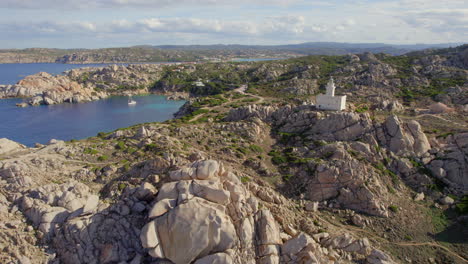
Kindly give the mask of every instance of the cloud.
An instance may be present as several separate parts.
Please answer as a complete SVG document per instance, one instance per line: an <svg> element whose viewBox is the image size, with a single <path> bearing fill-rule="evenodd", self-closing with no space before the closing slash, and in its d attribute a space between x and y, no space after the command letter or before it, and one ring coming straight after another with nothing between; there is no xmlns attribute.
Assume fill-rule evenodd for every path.
<svg viewBox="0 0 468 264"><path fill-rule="evenodd" d="M0 0L0 8L19 9L77 9L110 8L158 8L171 6L182 7L186 7L187 5L196 6L200 6L227 5L251 4L285 6L302 1L296 0L239 0L235 1L227 0L75 0L71 1L65 0Z"/></svg>
<svg viewBox="0 0 468 264"><path fill-rule="evenodd" d="M411 26L417 28L424 28L437 33L445 32L449 32L460 33L464 35L468 35L468 9L434 9L430 10L426 10L408 12L401 16L400 17L401 19Z"/></svg>
<svg viewBox="0 0 468 264"><path fill-rule="evenodd" d="M272 37L277 36L299 35L314 32L322 32L326 30L325 25L308 25L303 16L281 16L279 17L272 17L257 21L235 20L225 20L190 18L149 18L136 21L118 20L107 23L95 23L86 21L76 22L53 22L49 21L24 23L9 23L0 25L0 30L4 32L13 32L33 35L42 33L67 35L68 34L94 34L103 33L110 34L133 33L137 34L148 33L179 33L202 34L223 35Z"/></svg>

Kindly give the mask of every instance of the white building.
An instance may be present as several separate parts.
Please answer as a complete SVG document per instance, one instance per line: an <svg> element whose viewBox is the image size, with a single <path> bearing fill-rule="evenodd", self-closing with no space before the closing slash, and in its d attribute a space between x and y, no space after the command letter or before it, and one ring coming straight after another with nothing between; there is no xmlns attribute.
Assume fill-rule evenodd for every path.
<svg viewBox="0 0 468 264"><path fill-rule="evenodd" d="M204 87L205 85L202 81L198 80L199 81L194 82L194 85L198 87Z"/></svg>
<svg viewBox="0 0 468 264"><path fill-rule="evenodd" d="M335 110L340 111L346 109L346 95L342 96L335 96L335 90L336 88L332 77L330 80L327 85L326 88L326 94L321 94L316 97L316 104L318 109L325 110Z"/></svg>

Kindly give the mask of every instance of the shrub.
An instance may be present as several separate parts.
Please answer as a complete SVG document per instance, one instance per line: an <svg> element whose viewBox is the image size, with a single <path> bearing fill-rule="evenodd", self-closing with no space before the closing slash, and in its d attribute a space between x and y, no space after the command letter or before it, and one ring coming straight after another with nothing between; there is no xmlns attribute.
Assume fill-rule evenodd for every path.
<svg viewBox="0 0 468 264"><path fill-rule="evenodd" d="M246 183L251 181L251 179L247 176L242 176L240 179L242 183Z"/></svg>
<svg viewBox="0 0 468 264"><path fill-rule="evenodd" d="M151 144L147 144L145 147L145 151L153 151L157 150L157 145L154 143L149 143Z"/></svg>
<svg viewBox="0 0 468 264"><path fill-rule="evenodd" d="M391 205L387 208L390 208L388 209L395 213L398 212L398 207L395 205Z"/></svg>
<svg viewBox="0 0 468 264"><path fill-rule="evenodd" d="M118 142L115 147L116 149L120 149L121 150L125 149L125 143L122 141L118 141Z"/></svg>
<svg viewBox="0 0 468 264"><path fill-rule="evenodd" d="M86 148L84 151L85 154L89 154L94 155L98 153L99 152L95 149L91 148Z"/></svg>
<svg viewBox="0 0 468 264"><path fill-rule="evenodd" d="M138 150L132 147L128 147L125 151L127 153L132 154Z"/></svg>
<svg viewBox="0 0 468 264"><path fill-rule="evenodd" d="M456 204L456 209L459 214L464 215L468 214L468 195L465 195L460 201L460 202Z"/></svg>
<svg viewBox="0 0 468 264"><path fill-rule="evenodd" d="M285 174L287 175L283 175L282 178L284 181L288 181L294 176L291 174Z"/></svg>
<svg viewBox="0 0 468 264"><path fill-rule="evenodd" d="M103 155L98 157L98 161L104 161L108 160L109 157L107 155Z"/></svg>
<svg viewBox="0 0 468 264"><path fill-rule="evenodd" d="M355 112L360 113L367 112L369 110L368 106L362 106L358 107L355 111Z"/></svg>
<svg viewBox="0 0 468 264"><path fill-rule="evenodd" d="M272 157L271 159L273 164L278 165L282 164L287 162L287 158L286 157L282 155L283 154L277 151L273 150L269 152L268 155Z"/></svg>
<svg viewBox="0 0 468 264"><path fill-rule="evenodd" d="M249 146L250 150L254 152L261 153L263 152L263 148L257 145L253 144Z"/></svg>
<svg viewBox="0 0 468 264"><path fill-rule="evenodd" d="M118 186L118 190L121 192L128 186L124 183L119 183Z"/></svg>

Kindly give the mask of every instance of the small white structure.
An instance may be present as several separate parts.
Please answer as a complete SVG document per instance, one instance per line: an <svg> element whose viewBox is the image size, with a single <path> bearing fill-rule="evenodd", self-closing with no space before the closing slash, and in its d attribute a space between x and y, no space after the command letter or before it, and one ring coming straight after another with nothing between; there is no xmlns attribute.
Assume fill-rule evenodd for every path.
<svg viewBox="0 0 468 264"><path fill-rule="evenodd" d="M205 85L202 81L198 80L199 81L194 82L194 85L198 87L204 87Z"/></svg>
<svg viewBox="0 0 468 264"><path fill-rule="evenodd" d="M342 96L335 96L335 86L333 78L330 78L330 80L327 85L326 88L326 92L325 96L324 94L317 95L316 100L316 104L318 109L325 110L333 110L340 111L346 109L346 95Z"/></svg>

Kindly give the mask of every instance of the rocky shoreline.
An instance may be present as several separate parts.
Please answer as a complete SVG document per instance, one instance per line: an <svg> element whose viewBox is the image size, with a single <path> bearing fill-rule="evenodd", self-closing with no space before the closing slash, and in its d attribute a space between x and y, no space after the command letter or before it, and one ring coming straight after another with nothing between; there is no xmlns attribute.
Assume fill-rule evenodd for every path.
<svg viewBox="0 0 468 264"><path fill-rule="evenodd" d="M116 95L137 95L150 93L149 88L155 77L151 75L156 73L161 70L161 65L153 65L149 64L145 65L137 65L121 66L113 65L105 67L90 68L88 67L70 70L61 75L54 76L44 72L28 76L21 80L16 85L0 85L0 99L9 98L25 98L27 102L18 104L19 107L60 104L65 103L79 103L99 100ZM186 93L177 91L156 91L155 93L167 96L167 100L186 100L190 96ZM92 78L88 77L92 74Z"/></svg>

